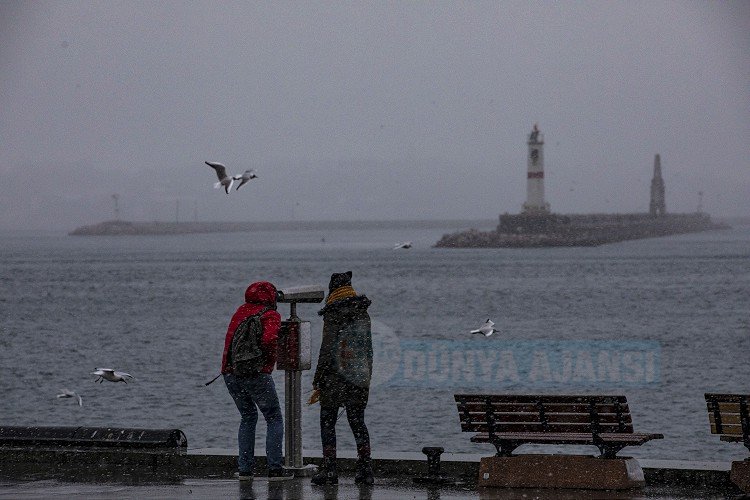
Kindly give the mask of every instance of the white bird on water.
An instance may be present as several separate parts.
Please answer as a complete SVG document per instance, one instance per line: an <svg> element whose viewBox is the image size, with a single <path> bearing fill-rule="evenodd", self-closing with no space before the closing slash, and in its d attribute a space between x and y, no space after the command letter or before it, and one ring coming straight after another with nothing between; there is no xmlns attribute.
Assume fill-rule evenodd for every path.
<svg viewBox="0 0 750 500"><path fill-rule="evenodd" d="M254 170L250 169L245 171L244 173L238 176L232 176L233 180L239 180L241 181L235 190L237 190L250 180L258 177Z"/></svg>
<svg viewBox="0 0 750 500"><path fill-rule="evenodd" d="M127 381L135 378L128 373L116 371L110 368L95 368L95 371L90 374L98 376L95 381L101 383L105 380L112 382L122 382L127 383Z"/></svg>
<svg viewBox="0 0 750 500"><path fill-rule="evenodd" d="M488 318L486 322L482 325L478 329L469 331L472 334L483 334L486 338L490 336L498 330L494 330L494 323Z"/></svg>
<svg viewBox="0 0 750 500"><path fill-rule="evenodd" d="M407 242L398 243L394 246L394 250L397 249L410 249L412 246L412 242L410 241L405 241Z"/></svg>
<svg viewBox="0 0 750 500"><path fill-rule="evenodd" d="M222 164L217 162L213 162L205 161L206 164L214 169L220 182L214 183L214 188L218 188L224 186L225 191L228 195L234 180L234 178L226 174L226 167Z"/></svg>
<svg viewBox="0 0 750 500"><path fill-rule="evenodd" d="M83 406L82 399L82 397L75 392L68 389L60 389L60 394L55 395L58 398L77 398L79 406Z"/></svg>

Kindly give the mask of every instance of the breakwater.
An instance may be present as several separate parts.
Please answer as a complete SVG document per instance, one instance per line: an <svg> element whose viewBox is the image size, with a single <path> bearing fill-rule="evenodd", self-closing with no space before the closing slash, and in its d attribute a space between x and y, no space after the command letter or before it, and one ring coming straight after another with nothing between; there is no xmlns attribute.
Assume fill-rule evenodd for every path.
<svg viewBox="0 0 750 500"><path fill-rule="evenodd" d="M578 214L570 215L548 214L504 214L500 216L497 228L493 231L481 231L474 229L444 235L434 246L440 248L520 248L543 247L574 247L595 246L627 240L649 238L730 228L725 224L713 222L709 215L703 213L683 214L672 214L657 216L637 214Z"/></svg>
<svg viewBox="0 0 750 500"><path fill-rule="evenodd" d="M209 233L222 233L291 230L361 230L384 229L431 229L452 228L457 229L479 225L483 227L491 226L492 220L407 220L319 221L282 221L248 222L140 222L109 220L97 224L80 226L67 234L75 236L117 236L140 235L167 235Z"/></svg>

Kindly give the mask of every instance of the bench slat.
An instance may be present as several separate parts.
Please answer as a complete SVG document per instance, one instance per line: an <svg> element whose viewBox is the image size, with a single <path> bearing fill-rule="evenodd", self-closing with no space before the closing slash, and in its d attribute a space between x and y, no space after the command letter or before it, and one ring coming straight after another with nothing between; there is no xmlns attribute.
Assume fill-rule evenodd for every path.
<svg viewBox="0 0 750 500"><path fill-rule="evenodd" d="M721 432L717 432L716 424L711 423L711 433L713 434L728 435L743 436L743 430L741 425L727 425L723 423L721 427Z"/></svg>
<svg viewBox="0 0 750 500"><path fill-rule="evenodd" d="M740 414L740 403L722 402L718 403L720 413L725 414L725 413L734 414ZM713 403L707 402L706 406L709 413L713 413L714 411L713 407Z"/></svg>
<svg viewBox="0 0 750 500"><path fill-rule="evenodd" d="M720 418L722 427L729 425L741 425L741 415L738 413L721 413ZM715 416L712 411L709 415L709 419L711 426L715 425Z"/></svg>
<svg viewBox="0 0 750 500"><path fill-rule="evenodd" d="M565 403L550 403L541 399L545 412L554 412L577 413L589 414L589 404ZM538 412L539 408L537 404L527 403L528 404L505 403L491 403L491 408L496 412ZM471 402L457 402L459 411L486 411L488 405L484 402L473 401ZM616 406L613 404L604 404L600 403L595 405L598 413L616 413ZM624 414L630 414L627 403L620 404L620 412Z"/></svg>
<svg viewBox="0 0 750 500"><path fill-rule="evenodd" d="M746 400L750 399L750 395L736 394L707 393L705 393L705 398L707 402L714 401L734 403L740 403L743 399Z"/></svg>
<svg viewBox="0 0 750 500"><path fill-rule="evenodd" d="M495 425L493 430L497 433L499 432L522 433L538 433L542 434L561 433L593 433L593 427L590 423L580 424L550 424L545 427L542 424L524 423ZM486 422L470 424L461 423L462 432L489 432L490 428ZM599 433L612 433L620 430L618 425L614 424L600 424L599 429ZM626 428L623 434L632 434Z"/></svg>
<svg viewBox="0 0 750 500"><path fill-rule="evenodd" d="M619 395L606 396L590 395L510 395L476 394L455 394L454 397L456 402L484 401L488 400L499 403L535 403L540 400L552 403L587 403L592 400L608 401L612 404L616 401L623 403L627 402L626 397Z"/></svg>
<svg viewBox="0 0 750 500"><path fill-rule="evenodd" d="M494 434L496 440L521 441L525 443L550 444L594 444L593 435L585 433L524 433L504 432ZM599 435L603 442L612 443L619 443L631 445L640 445L654 439L663 439L663 434L649 433L626 434L620 433L603 433ZM470 438L472 442L490 443L489 433L480 433Z"/></svg>
<svg viewBox="0 0 750 500"><path fill-rule="evenodd" d="M527 423L541 423L539 412L510 413L506 412L493 412L493 417L496 423L516 423L520 422ZM589 423L591 419L590 413L545 413L546 420L550 423ZM461 411L459 415L462 423L471 423L486 422L486 412L468 412L468 419L467 412ZM619 424L618 416L616 413L599 413L599 421L603 424ZM632 417L628 414L622 416L622 421L625 426L632 426Z"/></svg>

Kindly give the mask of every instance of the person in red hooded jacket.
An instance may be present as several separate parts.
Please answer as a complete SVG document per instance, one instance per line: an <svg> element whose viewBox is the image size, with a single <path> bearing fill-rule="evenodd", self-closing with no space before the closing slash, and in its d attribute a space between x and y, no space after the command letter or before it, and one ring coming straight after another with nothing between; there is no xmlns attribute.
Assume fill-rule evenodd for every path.
<svg viewBox="0 0 750 500"><path fill-rule="evenodd" d="M282 447L284 427L282 414L274 382L271 375L276 361L276 345L281 319L276 309L276 287L266 280L250 284L245 292L245 303L238 307L231 319L226 333L221 372L228 390L240 412L241 418L238 434L239 451L238 462L239 476L241 480L249 480L253 478L255 434L259 408L267 424L266 449L269 479L288 479L292 475L283 469ZM242 320L261 313L262 334L261 343L261 350L263 354L263 365L257 374L246 377L235 375L227 360L234 333Z"/></svg>

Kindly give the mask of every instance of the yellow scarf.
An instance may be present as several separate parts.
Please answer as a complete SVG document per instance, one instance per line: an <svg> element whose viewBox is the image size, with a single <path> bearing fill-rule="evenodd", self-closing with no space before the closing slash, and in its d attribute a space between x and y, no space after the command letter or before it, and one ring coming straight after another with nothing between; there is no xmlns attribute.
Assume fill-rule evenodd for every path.
<svg viewBox="0 0 750 500"><path fill-rule="evenodd" d="M336 289L330 293L326 301L326 304L329 304L335 301L350 297L353 297L357 295L355 291L352 286L343 286Z"/></svg>

